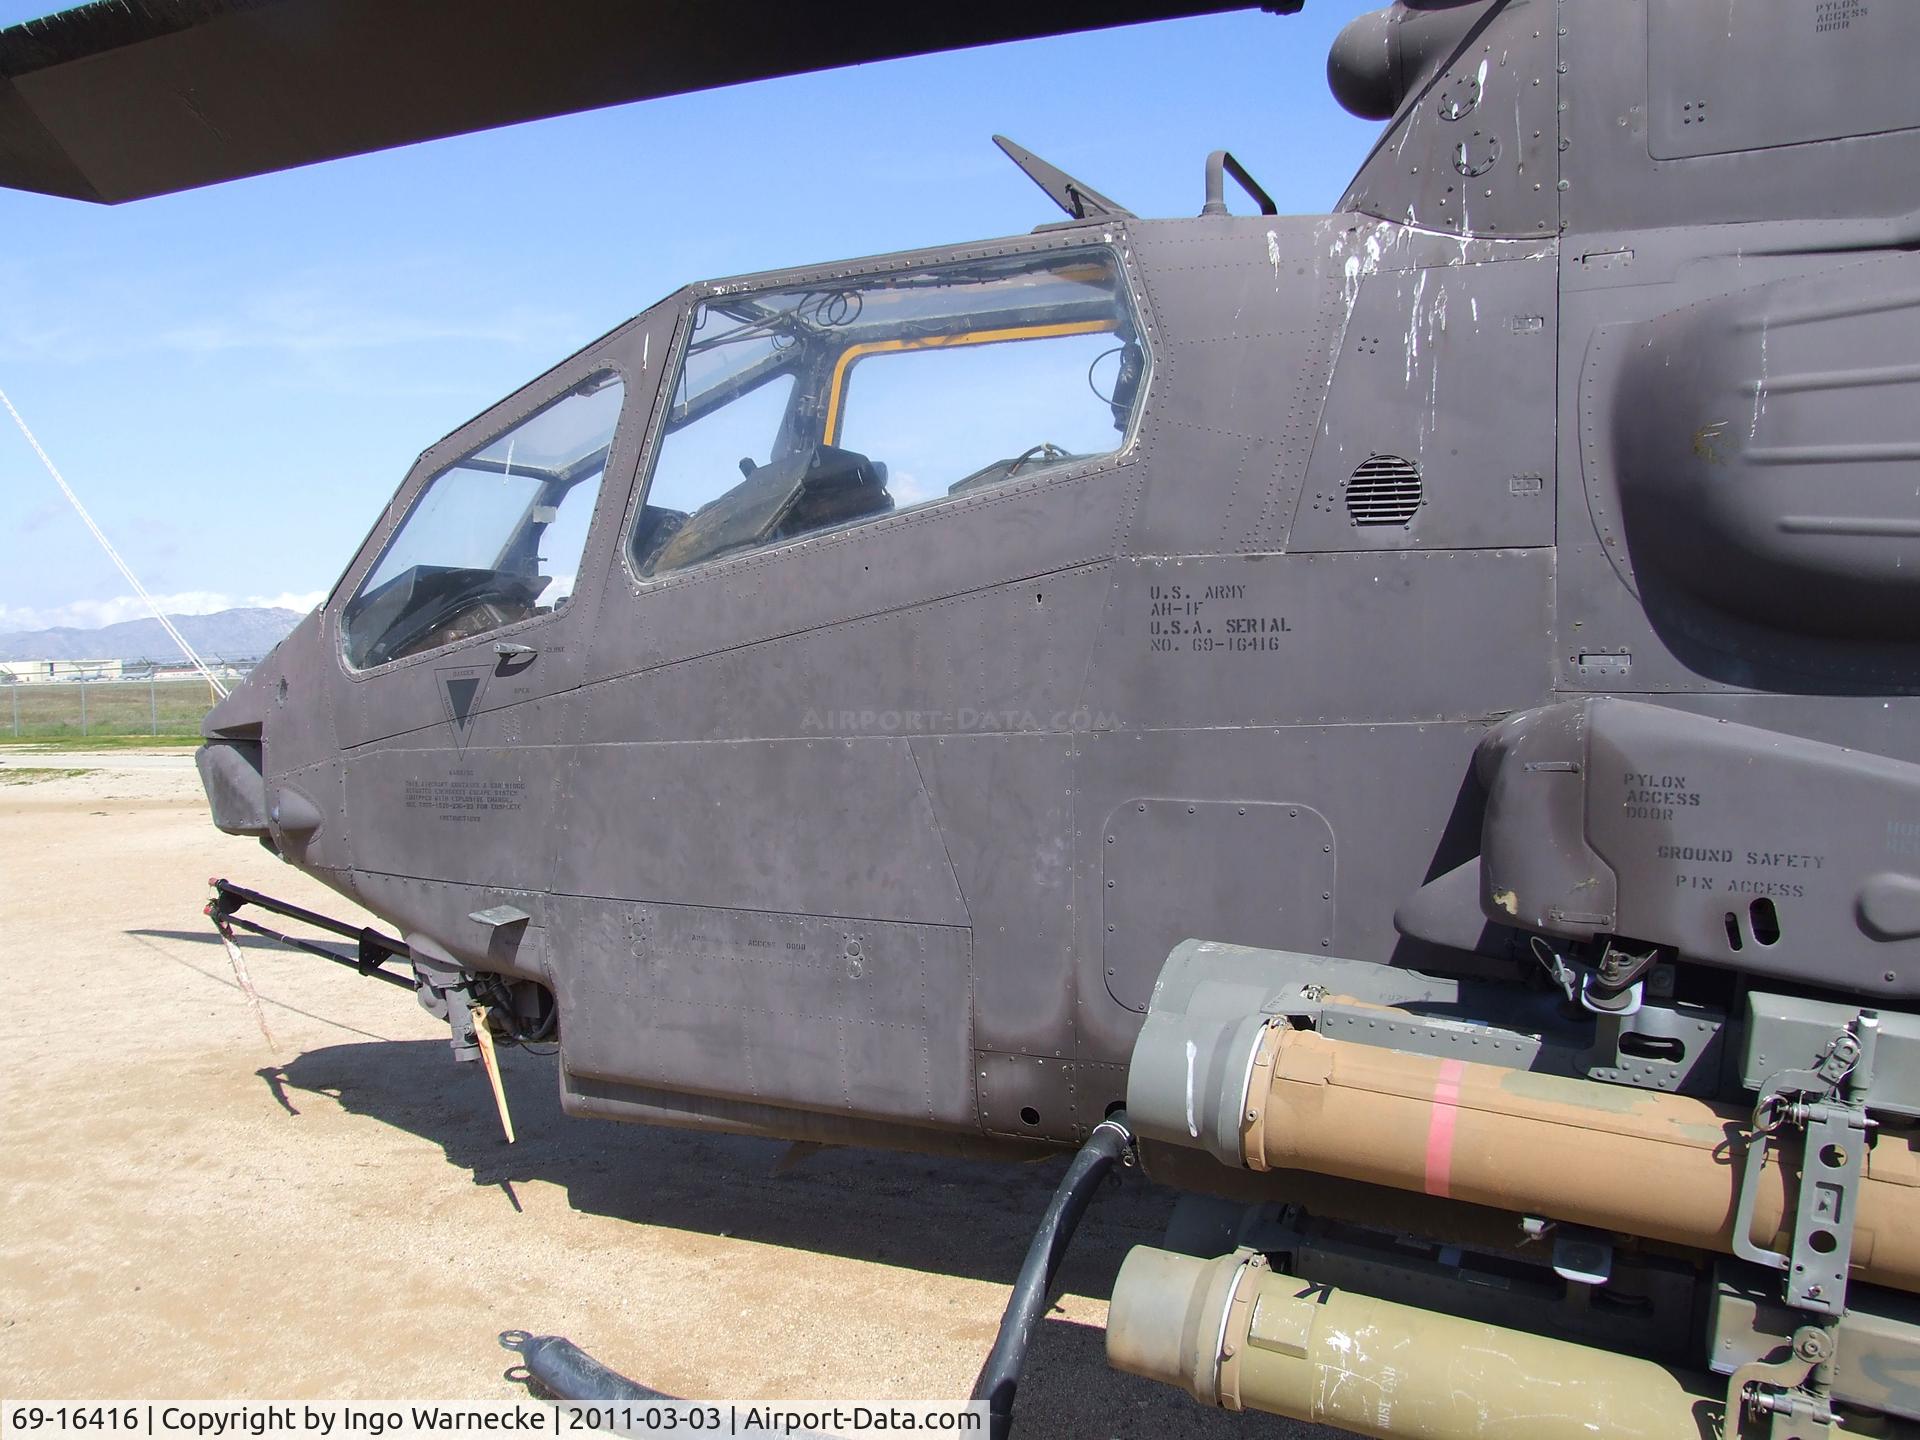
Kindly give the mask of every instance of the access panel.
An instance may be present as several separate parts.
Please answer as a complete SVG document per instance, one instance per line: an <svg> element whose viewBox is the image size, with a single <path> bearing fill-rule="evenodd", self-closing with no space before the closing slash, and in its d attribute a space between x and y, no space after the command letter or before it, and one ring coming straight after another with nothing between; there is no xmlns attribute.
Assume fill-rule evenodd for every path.
<svg viewBox="0 0 1920 1440"><path fill-rule="evenodd" d="M1107 986L1114 999L1135 1012L1145 1013L1154 983L1172 949L1183 940L1198 939L1317 952L1329 947L1333 934L1336 855L1332 828L1321 813L1305 804L1138 798L1121 803L1109 816L1103 830L1102 915Z"/></svg>

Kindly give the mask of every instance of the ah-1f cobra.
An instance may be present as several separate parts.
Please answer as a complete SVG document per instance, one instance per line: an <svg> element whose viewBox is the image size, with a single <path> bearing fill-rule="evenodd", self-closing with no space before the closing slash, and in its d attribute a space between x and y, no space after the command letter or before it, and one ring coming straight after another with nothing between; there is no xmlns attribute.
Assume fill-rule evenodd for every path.
<svg viewBox="0 0 1920 1440"><path fill-rule="evenodd" d="M1109 1358L1228 1408L1263 1408L1385 1437L1883 1433L1920 1418L1920 738L1920 329L1919 7L1841 0L1404 0L1347 28L1328 62L1338 98L1387 126L1333 215L1283 218L1224 155L1199 218L1149 221L1013 147L1068 217L1026 236L692 285L597 341L425 452L329 598L208 720L200 764L218 826L261 841L394 925L365 958L401 957L463 1054L483 1038L556 1034L569 1112L795 1139L1010 1155L1082 1144L984 1378L1004 1429L1025 1319L1092 1177L1122 1151L1193 1195L1166 1247L1135 1251L1113 1295ZM720 58L650 8L572 14L510 65L513 7L482 7L470 58L513 79L394 96L328 59L373 41L373 8L343 3L326 33L277 23L320 5L204 3L165 25L146 9L0 44L6 183L112 200L515 118L854 59L1212 7L1137 4L1039 21L999 10L754 37ZM259 54L327 126L267 125L234 69ZM1228 214L1228 174L1264 213ZM185 114L179 79L215 76ZM461 27L427 4L400 23Z"/></svg>

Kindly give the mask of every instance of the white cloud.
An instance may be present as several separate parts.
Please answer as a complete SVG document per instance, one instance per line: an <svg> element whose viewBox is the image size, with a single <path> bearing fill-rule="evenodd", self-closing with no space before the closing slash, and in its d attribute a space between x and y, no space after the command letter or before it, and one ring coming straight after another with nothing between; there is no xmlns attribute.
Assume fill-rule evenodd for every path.
<svg viewBox="0 0 1920 1440"><path fill-rule="evenodd" d="M102 600L82 600L51 607L0 605L0 632L68 627L90 629L130 620L149 618L152 612L137 596L124 595ZM286 593L270 596L235 596L222 592L192 591L153 596L168 615L202 615L235 608L281 608L303 613L317 606L326 592Z"/></svg>
<svg viewBox="0 0 1920 1440"><path fill-rule="evenodd" d="M253 608L279 608L294 611L303 615L317 607L326 597L326 590L318 590L310 592L285 592L272 596L248 596L239 604Z"/></svg>

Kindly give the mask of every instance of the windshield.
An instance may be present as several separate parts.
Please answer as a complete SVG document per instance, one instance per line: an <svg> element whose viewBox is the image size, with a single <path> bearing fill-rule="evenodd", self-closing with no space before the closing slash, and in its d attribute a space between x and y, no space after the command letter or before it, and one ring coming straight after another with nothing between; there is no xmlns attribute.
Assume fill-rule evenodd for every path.
<svg viewBox="0 0 1920 1440"><path fill-rule="evenodd" d="M487 632L564 606L571 596L621 407L623 387L617 376L604 371L430 479L342 616L347 659L356 667L380 664Z"/></svg>
<svg viewBox="0 0 1920 1440"><path fill-rule="evenodd" d="M831 286L718 296L697 306L657 445L646 498L630 541L637 573L658 574L1111 453L1122 445L1136 409L1147 365L1127 293L1110 250L1089 248L928 267L836 282Z"/></svg>

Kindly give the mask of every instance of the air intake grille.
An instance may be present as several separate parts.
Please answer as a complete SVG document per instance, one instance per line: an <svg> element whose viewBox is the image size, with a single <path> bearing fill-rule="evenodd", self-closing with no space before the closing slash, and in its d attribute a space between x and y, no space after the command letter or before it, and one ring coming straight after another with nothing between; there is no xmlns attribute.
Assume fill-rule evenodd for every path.
<svg viewBox="0 0 1920 1440"><path fill-rule="evenodd" d="M1419 467L1411 461L1392 455L1375 455L1366 460L1355 470L1346 487L1346 503L1349 514L1355 524L1364 526L1407 525L1422 504L1423 490Z"/></svg>

